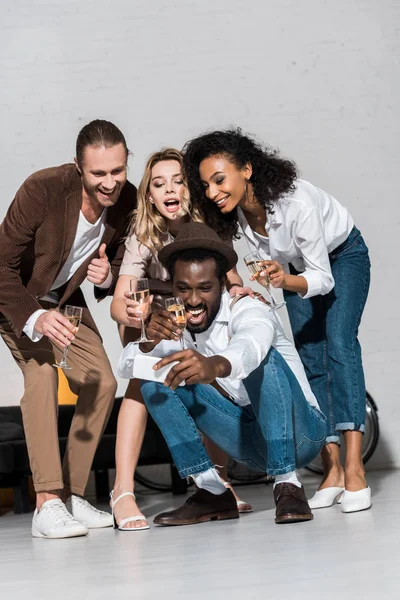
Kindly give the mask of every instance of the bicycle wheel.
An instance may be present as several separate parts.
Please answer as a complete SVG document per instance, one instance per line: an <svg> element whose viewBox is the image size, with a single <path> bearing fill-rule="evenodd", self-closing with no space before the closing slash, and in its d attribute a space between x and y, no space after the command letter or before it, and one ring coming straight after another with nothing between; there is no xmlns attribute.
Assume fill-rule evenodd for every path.
<svg viewBox="0 0 400 600"><path fill-rule="evenodd" d="M366 464L373 454L376 448L379 438L379 430L378 409L370 394L367 391L366 396L366 414L365 431L362 442L362 455L364 464ZM323 474L322 462L319 454L306 468L311 471L319 474ZM341 453L342 463L343 465L344 453L343 443L341 446Z"/></svg>

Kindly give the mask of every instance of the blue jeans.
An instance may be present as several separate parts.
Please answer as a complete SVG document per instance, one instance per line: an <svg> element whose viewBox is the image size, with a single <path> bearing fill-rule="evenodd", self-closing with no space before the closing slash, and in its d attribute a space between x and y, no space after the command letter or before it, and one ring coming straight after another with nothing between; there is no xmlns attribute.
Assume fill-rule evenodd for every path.
<svg viewBox="0 0 400 600"><path fill-rule="evenodd" d="M341 431L351 430L365 432L366 392L360 345L357 338L359 325L368 293L370 280L370 262L367 247L359 231L354 227L347 239L329 255L332 273L335 281L334 289L327 295L303 299L293 292L284 292L294 339L312 389L319 402L321 409L328 419L328 435L325 443L335 442L339 444ZM297 273L291 266L291 273Z"/></svg>
<svg viewBox="0 0 400 600"><path fill-rule="evenodd" d="M213 466L205 449L198 430L202 432L229 455L252 468L273 475L282 474L307 465L319 452L326 438L326 420L320 411L309 405L294 375L282 357L275 349L271 349L264 361L243 382L251 400L251 406L240 407L217 391L213 386L200 384L178 387L174 392L162 384L148 381L142 382L141 387L146 406L163 434L181 478L204 471Z"/></svg>

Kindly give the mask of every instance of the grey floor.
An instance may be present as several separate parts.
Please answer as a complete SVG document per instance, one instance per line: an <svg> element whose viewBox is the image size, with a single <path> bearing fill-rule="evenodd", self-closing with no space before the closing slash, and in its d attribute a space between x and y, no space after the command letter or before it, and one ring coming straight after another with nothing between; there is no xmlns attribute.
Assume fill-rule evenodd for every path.
<svg viewBox="0 0 400 600"><path fill-rule="evenodd" d="M0 598L59 599L110 600L114 598L173 599L282 599L388 599L400 597L400 538L399 471L369 472L368 480L372 488L374 505L371 510L344 516L338 506L314 512L314 522L280 526L274 524L274 509L271 486L261 485L239 488L243 498L253 503L255 512L239 519L184 527L162 528L152 526L149 531L122 533L109 529L91 531L88 537L68 540L44 540L30 538L31 515L6 514L0 517ZM144 513L149 517L182 502L182 497L173 497L169 494L146 493L138 498ZM307 492L311 494L317 481L316 476L305 473L303 479Z"/></svg>

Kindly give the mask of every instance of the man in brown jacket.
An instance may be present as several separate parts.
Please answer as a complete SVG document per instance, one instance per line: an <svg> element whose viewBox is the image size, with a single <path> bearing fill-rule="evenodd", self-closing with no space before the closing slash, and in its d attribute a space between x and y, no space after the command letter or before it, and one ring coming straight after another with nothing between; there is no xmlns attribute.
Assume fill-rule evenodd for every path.
<svg viewBox="0 0 400 600"><path fill-rule="evenodd" d="M98 300L113 292L124 250L123 240L129 214L136 205L136 188L126 180L128 151L124 136L118 128L110 122L97 120L86 125L78 135L75 164L67 164L33 173L21 186L0 227L0 333L24 375L25 391L20 403L37 501L32 526L32 535L36 537L59 538L87 535L88 528L112 526L111 515L97 510L82 498L95 452L111 410L116 390L116 383L98 331L85 302L80 286L86 278L95 285L95 295ZM57 430L57 395L58 371L54 364L61 359L64 347L68 347L68 363L71 369L65 371L71 390L79 396L62 465L60 459ZM66 304L82 307L82 319L79 329L75 329L62 313Z"/></svg>

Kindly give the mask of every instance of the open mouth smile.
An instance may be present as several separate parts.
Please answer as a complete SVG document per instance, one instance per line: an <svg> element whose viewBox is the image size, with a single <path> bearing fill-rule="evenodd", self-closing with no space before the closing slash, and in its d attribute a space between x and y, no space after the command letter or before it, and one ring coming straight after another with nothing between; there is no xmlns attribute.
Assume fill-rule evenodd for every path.
<svg viewBox="0 0 400 600"><path fill-rule="evenodd" d="M164 207L165 205L167 211L171 213L173 213L180 209L180 203L179 199L175 198L171 198L165 201L164 202Z"/></svg>
<svg viewBox="0 0 400 600"><path fill-rule="evenodd" d="M102 195L107 197L112 196L115 192L117 188L116 186L112 191L107 191L100 189L98 190Z"/></svg>
<svg viewBox="0 0 400 600"><path fill-rule="evenodd" d="M217 201L215 201L216 205L220 208L224 207L226 205L229 195L224 196L224 197Z"/></svg>
<svg viewBox="0 0 400 600"><path fill-rule="evenodd" d="M199 308L195 309L186 307L185 308L187 315L187 320L190 324L195 325L196 325L202 322L202 321L206 315L206 308L204 307Z"/></svg>

